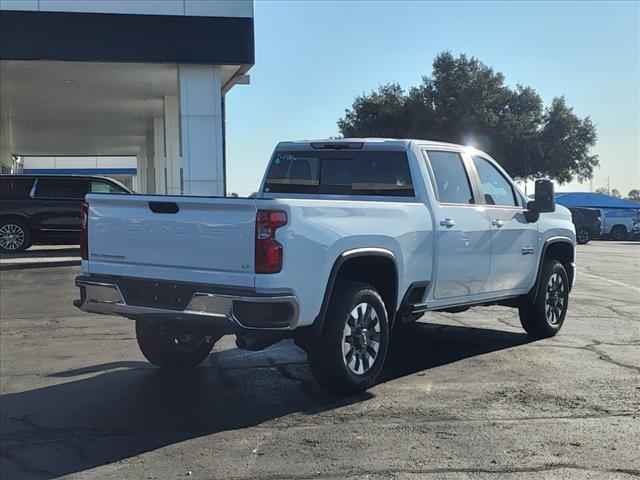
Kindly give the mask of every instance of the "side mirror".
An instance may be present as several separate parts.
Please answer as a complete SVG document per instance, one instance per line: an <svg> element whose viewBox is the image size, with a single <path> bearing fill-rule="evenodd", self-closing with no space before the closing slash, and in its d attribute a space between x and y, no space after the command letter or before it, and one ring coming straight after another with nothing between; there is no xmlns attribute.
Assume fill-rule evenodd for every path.
<svg viewBox="0 0 640 480"><path fill-rule="evenodd" d="M540 213L554 212L556 209L554 186L550 180L537 180L535 183L535 193L534 200L527 203L527 209L525 213L528 222L534 222L538 220Z"/></svg>

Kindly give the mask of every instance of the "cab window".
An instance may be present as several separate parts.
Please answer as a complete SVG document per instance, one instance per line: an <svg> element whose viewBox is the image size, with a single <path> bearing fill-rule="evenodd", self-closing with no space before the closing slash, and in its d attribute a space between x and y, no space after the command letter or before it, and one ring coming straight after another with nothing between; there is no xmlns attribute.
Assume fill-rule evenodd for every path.
<svg viewBox="0 0 640 480"><path fill-rule="evenodd" d="M518 206L517 198L514 190L511 184L497 168L486 159L478 156L472 156L480 181L486 204L489 205L514 206Z"/></svg>

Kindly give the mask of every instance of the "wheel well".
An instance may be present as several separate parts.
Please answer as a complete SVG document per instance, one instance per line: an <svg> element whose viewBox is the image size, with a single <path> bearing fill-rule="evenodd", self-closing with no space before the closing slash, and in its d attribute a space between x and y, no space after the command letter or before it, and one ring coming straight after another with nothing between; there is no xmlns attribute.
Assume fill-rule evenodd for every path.
<svg viewBox="0 0 640 480"><path fill-rule="evenodd" d="M572 285L574 273L573 263L575 259L574 256L574 248L570 243L564 242L556 242L551 244L546 248L544 258L551 258L559 260L563 265L569 278L569 285Z"/></svg>
<svg viewBox="0 0 640 480"><path fill-rule="evenodd" d="M360 256L346 260L340 267L334 282L334 286L340 282L345 281L362 281L371 284L378 292L382 298L385 304L390 325L392 327L395 315L397 292L397 275L396 266L393 260L386 256L381 256L374 255L370 256Z"/></svg>
<svg viewBox="0 0 640 480"><path fill-rule="evenodd" d="M621 224L617 224L612 227L611 231L618 230L622 229L623 230L626 232L627 232L627 229L625 225Z"/></svg>
<svg viewBox="0 0 640 480"><path fill-rule="evenodd" d="M7 214L0 216L0 222L3 223L12 220L16 221L17 220L24 224L27 229L30 230L29 224L28 223L27 218L17 214Z"/></svg>

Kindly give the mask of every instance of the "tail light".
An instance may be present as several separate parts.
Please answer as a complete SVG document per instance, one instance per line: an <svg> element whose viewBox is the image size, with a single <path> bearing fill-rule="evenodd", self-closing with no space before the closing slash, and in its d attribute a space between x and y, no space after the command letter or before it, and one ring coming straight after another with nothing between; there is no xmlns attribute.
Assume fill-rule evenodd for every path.
<svg viewBox="0 0 640 480"><path fill-rule="evenodd" d="M81 225L80 248L80 254L82 260L88 260L88 211L89 209L88 204L84 203L81 206Z"/></svg>
<svg viewBox="0 0 640 480"><path fill-rule="evenodd" d="M258 210L256 217L255 259L255 273L277 273L281 271L283 259L283 248L281 244L275 240L275 230L287 224L287 217L286 212L274 210Z"/></svg>

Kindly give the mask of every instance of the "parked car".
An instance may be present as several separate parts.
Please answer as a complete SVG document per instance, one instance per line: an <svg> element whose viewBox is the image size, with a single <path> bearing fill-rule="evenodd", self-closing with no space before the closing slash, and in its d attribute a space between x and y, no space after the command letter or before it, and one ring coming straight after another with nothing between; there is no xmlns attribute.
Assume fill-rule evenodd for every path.
<svg viewBox="0 0 640 480"><path fill-rule="evenodd" d="M572 215L572 219L576 232L576 240L578 244L587 244L590 240L599 238L601 234L602 222L599 210L595 209L576 207L569 208Z"/></svg>
<svg viewBox="0 0 640 480"><path fill-rule="evenodd" d="M88 194L81 247L83 275L75 279L81 294L75 305L85 312L124 316L135 320L138 345L147 359L156 365L169 368L195 367L206 358L215 342L224 334L235 334L238 347L257 351L285 338L293 338L308 354L312 373L322 386L341 392L359 392L373 385L381 372L393 330L431 311L459 312L473 306L497 304L518 307L523 328L534 338L555 336L563 324L575 275L575 232L568 209L556 205L552 183L538 180L534 202L528 202L514 182L488 154L461 146L427 141L370 139L279 143L270 161L258 198L230 198Z"/></svg>
<svg viewBox="0 0 640 480"><path fill-rule="evenodd" d="M639 209L628 209L602 209L603 225L603 236L609 239L618 241L627 240L633 229L639 215Z"/></svg>
<svg viewBox="0 0 640 480"><path fill-rule="evenodd" d="M90 192L101 193L131 193L128 189L118 182L105 177L56 175L5 175L0 175L0 249L4 252L17 252L25 250L34 243L51 244L78 244L80 239L81 223L81 205L86 194Z"/></svg>

